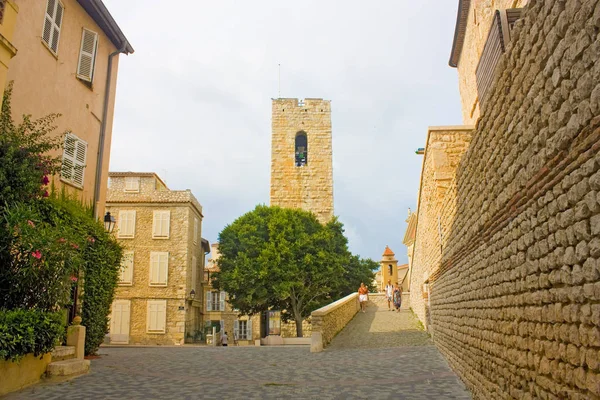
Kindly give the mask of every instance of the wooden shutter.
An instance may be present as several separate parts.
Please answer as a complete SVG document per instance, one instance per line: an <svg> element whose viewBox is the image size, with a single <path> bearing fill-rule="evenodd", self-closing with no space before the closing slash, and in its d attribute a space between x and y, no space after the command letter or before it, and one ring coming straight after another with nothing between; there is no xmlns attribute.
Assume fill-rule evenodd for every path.
<svg viewBox="0 0 600 400"><path fill-rule="evenodd" d="M163 286L167 285L168 267L168 259L169 253L165 252L151 252L151 256L150 281L150 285L157 286Z"/></svg>
<svg viewBox="0 0 600 400"><path fill-rule="evenodd" d="M84 178L84 173L86 164L87 150L87 143L78 138L76 143L75 156L75 163L73 177L73 183L83 188Z"/></svg>
<svg viewBox="0 0 600 400"><path fill-rule="evenodd" d="M476 70L476 80L480 107L483 107L492 88L495 69L501 56L506 50L508 44L511 39L511 35L515 22L520 18L522 9L510 9L508 10L496 10L488 36Z"/></svg>
<svg viewBox="0 0 600 400"><path fill-rule="evenodd" d="M67 133L65 137L63 152L63 157L61 171L61 177L68 181L72 181L74 176L75 156L76 151L75 151L77 139L73 134Z"/></svg>
<svg viewBox="0 0 600 400"><path fill-rule="evenodd" d="M234 340L240 338L239 325L239 320L236 319L234 322Z"/></svg>
<svg viewBox="0 0 600 400"><path fill-rule="evenodd" d="M212 311L212 292L210 291L209 290L206 294L206 311Z"/></svg>
<svg viewBox="0 0 600 400"><path fill-rule="evenodd" d="M123 256L121 271L120 283L128 284L132 284L132 276L134 261L134 252L125 252Z"/></svg>
<svg viewBox="0 0 600 400"><path fill-rule="evenodd" d="M153 237L162 238L169 238L170 222L170 211L154 211L153 218Z"/></svg>
<svg viewBox="0 0 600 400"><path fill-rule="evenodd" d="M97 47L98 34L84 28L82 33L82 37L79 58L77 72L77 77L88 82L92 82L93 77L95 60Z"/></svg>
<svg viewBox="0 0 600 400"><path fill-rule="evenodd" d="M123 210L119 212L119 218L118 222L119 226L119 232L118 237L123 238L132 238L135 236L135 232L136 210Z"/></svg>
<svg viewBox="0 0 600 400"><path fill-rule="evenodd" d="M221 311L225 311L225 298L226 294L223 290L222 292L221 290L220 295L219 310Z"/></svg>
<svg viewBox="0 0 600 400"><path fill-rule="evenodd" d="M252 321L249 316L249 318L246 323L246 340L252 340L253 336L252 333Z"/></svg>
<svg viewBox="0 0 600 400"><path fill-rule="evenodd" d="M125 191L128 192L139 192L140 184L140 178L138 177L126 177L125 180Z"/></svg>
<svg viewBox="0 0 600 400"><path fill-rule="evenodd" d="M58 47L60 36L60 31L62 23L64 8L62 4L59 0L48 0L46 10L42 34L42 39L48 46L53 53L57 54Z"/></svg>
<svg viewBox="0 0 600 400"><path fill-rule="evenodd" d="M220 320L220 328L221 336L224 332L224 320Z"/></svg>
<svg viewBox="0 0 600 400"><path fill-rule="evenodd" d="M191 278L192 276L191 286L191 290L192 288L195 292L196 291L197 271L197 258L194 256L192 256L192 271Z"/></svg>
<svg viewBox="0 0 600 400"><path fill-rule="evenodd" d="M147 330L151 332L165 332L166 322L166 301L162 300L163 301L148 301L147 320Z"/></svg>

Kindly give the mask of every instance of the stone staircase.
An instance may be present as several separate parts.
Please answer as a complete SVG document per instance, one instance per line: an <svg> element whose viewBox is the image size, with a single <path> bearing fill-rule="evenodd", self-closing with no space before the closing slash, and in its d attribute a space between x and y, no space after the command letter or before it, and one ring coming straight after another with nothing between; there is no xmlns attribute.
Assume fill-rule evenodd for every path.
<svg viewBox="0 0 600 400"><path fill-rule="evenodd" d="M69 376L69 377L87 373L89 371L90 361L83 359L83 354L79 357L77 357L75 346L57 346L52 352L52 362L47 366L46 375L48 377L58 377L56 376L64 377Z"/></svg>
<svg viewBox="0 0 600 400"><path fill-rule="evenodd" d="M67 346L58 346L52 352L52 361L47 365L46 374L47 378L56 377L70 377L88 373L90 366L90 361L84 359L85 335L86 328L80 325L81 317L75 317L72 325L67 328Z"/></svg>

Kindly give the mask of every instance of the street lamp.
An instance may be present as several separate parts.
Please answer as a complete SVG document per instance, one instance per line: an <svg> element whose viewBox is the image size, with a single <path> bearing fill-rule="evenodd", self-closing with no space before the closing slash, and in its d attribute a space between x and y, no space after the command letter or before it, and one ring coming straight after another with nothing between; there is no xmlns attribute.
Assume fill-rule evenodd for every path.
<svg viewBox="0 0 600 400"><path fill-rule="evenodd" d="M192 301L195 297L196 292L194 291L196 290L192 289L189 295L189 296Z"/></svg>
<svg viewBox="0 0 600 400"><path fill-rule="evenodd" d="M104 217L104 221L105 231L111 234L115 226L116 220L111 214L110 212L106 212L105 216Z"/></svg>

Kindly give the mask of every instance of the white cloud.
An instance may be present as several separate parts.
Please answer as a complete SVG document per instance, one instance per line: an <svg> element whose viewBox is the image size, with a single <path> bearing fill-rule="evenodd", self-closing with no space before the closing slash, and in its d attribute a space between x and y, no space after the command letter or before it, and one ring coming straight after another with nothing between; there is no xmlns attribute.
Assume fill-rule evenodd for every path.
<svg viewBox="0 0 600 400"><path fill-rule="evenodd" d="M110 170L155 171L165 178L170 188L190 188L204 207L203 236L214 243L220 230L240 215L269 200L271 98L278 94L278 64L281 64L281 97L321 97L332 101L335 212L345 224L352 251L379 261L385 245L390 245L402 263L406 261L406 248L402 245L407 207L415 209L422 157L414 155L416 147L423 147L428 125L452 125L461 123L456 72L447 66L456 18L456 2L382 0L375 2L306 0L301 2L221 0L217 2L182 0L175 6L156 0L103 0L137 52L120 60Z"/></svg>

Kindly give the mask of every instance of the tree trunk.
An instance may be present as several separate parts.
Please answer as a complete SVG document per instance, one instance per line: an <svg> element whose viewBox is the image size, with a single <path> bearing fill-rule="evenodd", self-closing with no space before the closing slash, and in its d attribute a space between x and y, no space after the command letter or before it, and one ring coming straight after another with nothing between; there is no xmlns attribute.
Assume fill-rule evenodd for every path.
<svg viewBox="0 0 600 400"><path fill-rule="evenodd" d="M303 325L302 327L303 318L298 315L296 315L295 318L296 325L297 337L303 337Z"/></svg>

